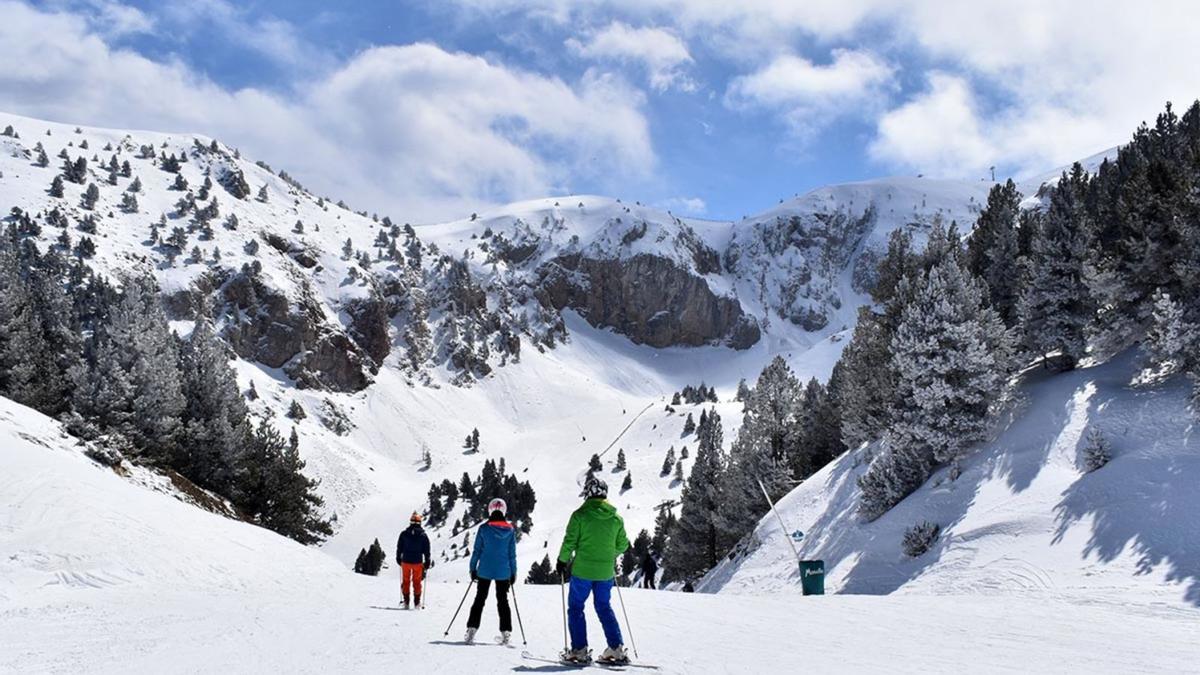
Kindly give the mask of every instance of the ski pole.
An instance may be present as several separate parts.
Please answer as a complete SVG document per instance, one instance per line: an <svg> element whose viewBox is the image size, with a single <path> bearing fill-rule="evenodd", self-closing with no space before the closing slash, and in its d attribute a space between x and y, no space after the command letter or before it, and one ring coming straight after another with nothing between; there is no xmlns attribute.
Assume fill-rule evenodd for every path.
<svg viewBox="0 0 1200 675"><path fill-rule="evenodd" d="M626 627L629 634L631 646L633 647L635 657L639 657L634 638L631 625L629 621L619 584L613 583L616 587L618 596L622 609L625 620Z"/></svg>
<svg viewBox="0 0 1200 675"><path fill-rule="evenodd" d="M566 592L564 579L562 574L560 571L560 593L562 600L563 633L564 639L564 651L569 650L567 626Z"/></svg>
<svg viewBox="0 0 1200 675"><path fill-rule="evenodd" d="M521 632L523 645L527 645L523 624L519 610L519 608L515 591L515 584L510 585L510 590L512 594L514 608L517 618L519 627Z"/></svg>
<svg viewBox="0 0 1200 675"><path fill-rule="evenodd" d="M772 511L778 520L782 533L787 540L798 562L803 562L791 536L788 535L786 526L769 495L762 481L758 479L758 483Z"/></svg>
<svg viewBox="0 0 1200 675"><path fill-rule="evenodd" d="M468 585L468 587L453 617L444 634L444 636L448 636L449 632L461 609L475 581L472 579Z"/></svg>

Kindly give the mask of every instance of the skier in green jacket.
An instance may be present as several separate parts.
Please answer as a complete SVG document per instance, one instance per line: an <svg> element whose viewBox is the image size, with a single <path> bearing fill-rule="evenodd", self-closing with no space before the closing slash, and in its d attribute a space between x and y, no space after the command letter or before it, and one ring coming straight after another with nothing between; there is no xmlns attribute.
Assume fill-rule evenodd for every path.
<svg viewBox="0 0 1200 675"><path fill-rule="evenodd" d="M605 634L607 647L597 660L606 663L625 663L629 660L624 646L619 624L611 605L611 594L614 581L616 559L630 547L623 521L615 507L606 500L608 488L605 482L593 476L589 476L582 495L586 502L571 515L559 555L556 569L561 579L570 578L568 609L568 618L571 646L562 656L563 660L572 663L587 663L592 659L588 646L584 608L589 595L594 595L594 605Z"/></svg>

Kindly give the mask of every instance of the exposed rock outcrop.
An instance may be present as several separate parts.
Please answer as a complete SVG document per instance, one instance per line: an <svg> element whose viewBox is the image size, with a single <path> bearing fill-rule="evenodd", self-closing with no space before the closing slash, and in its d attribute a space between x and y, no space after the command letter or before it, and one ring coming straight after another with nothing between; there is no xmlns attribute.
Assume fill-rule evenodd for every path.
<svg viewBox="0 0 1200 675"><path fill-rule="evenodd" d="M637 343L657 347L684 345L724 344L736 349L748 348L760 339L760 329L755 321L744 314L736 299L715 295L705 281L659 256L639 255L624 259L598 260L576 254L553 259L542 268L542 287L549 302L557 309L573 308L594 325L610 327Z"/></svg>

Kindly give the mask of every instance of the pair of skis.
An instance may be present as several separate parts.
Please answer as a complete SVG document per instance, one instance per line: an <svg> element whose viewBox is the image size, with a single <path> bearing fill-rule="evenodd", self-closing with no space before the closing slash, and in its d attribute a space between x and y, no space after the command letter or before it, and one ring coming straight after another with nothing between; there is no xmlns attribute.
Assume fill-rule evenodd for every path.
<svg viewBox="0 0 1200 675"><path fill-rule="evenodd" d="M630 661L618 662L609 662L598 660L594 660L587 662L579 662L541 657L526 651L522 653L522 657L528 660L544 663L555 664L582 669L595 666L603 669L619 671L630 668L634 669L659 670L658 666Z"/></svg>

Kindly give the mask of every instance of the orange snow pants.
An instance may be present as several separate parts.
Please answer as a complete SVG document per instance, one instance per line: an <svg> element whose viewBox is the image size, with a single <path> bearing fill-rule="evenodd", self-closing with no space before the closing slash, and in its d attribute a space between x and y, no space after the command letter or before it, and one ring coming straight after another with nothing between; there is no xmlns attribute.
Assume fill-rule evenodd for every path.
<svg viewBox="0 0 1200 675"><path fill-rule="evenodd" d="M410 597L410 587L414 592L415 603L419 605L421 600L422 590L423 565L420 563L413 563L401 562L402 582L402 593L406 604Z"/></svg>

